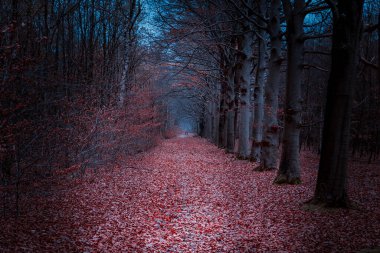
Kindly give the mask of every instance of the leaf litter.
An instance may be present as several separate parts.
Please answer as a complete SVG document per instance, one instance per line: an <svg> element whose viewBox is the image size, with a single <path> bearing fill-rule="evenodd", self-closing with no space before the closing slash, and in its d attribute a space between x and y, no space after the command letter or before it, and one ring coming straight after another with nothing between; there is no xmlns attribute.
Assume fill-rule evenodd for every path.
<svg viewBox="0 0 380 253"><path fill-rule="evenodd" d="M380 246L380 173L378 164L368 166L358 162L350 164L349 193L357 208L348 210L312 211L303 208L303 203L312 197L317 174L318 156L305 150L302 154L303 184L294 186L279 186L271 184L276 172L256 172L252 163L240 160L198 137L167 139L149 152L126 158L111 170L104 169L97 173L89 173L82 178L61 182L54 193L46 196L28 195L22 199L23 209L19 218L8 217L0 219L0 252L353 252L366 248L374 248Z"/></svg>

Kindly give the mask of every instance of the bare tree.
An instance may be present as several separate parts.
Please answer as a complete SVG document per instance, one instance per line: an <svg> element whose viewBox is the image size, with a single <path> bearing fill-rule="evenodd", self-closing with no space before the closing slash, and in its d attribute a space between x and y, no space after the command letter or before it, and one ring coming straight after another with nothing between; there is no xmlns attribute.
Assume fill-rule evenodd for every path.
<svg viewBox="0 0 380 253"><path fill-rule="evenodd" d="M281 22L280 18L281 0L272 0L271 3L270 19L268 27L270 38L270 47L271 45L269 62L268 77L265 89L265 102L266 104L264 118L264 134L262 144L262 151L261 164L258 170L271 170L277 168L278 144L279 135L278 112L278 101L280 81L280 74L281 64L283 60L281 56L281 27L280 29Z"/></svg>
<svg viewBox="0 0 380 253"><path fill-rule="evenodd" d="M287 64L285 105L284 112L284 129L282 141L282 151L279 169L275 182L280 184L285 183L296 184L300 183L300 173L299 150L302 102L301 93L301 86L303 66L303 58L304 42L303 37L304 33L303 28L304 19L305 15L304 11L305 7L305 0L296 0L292 2L289 0L282 0L283 7L286 19Z"/></svg>
<svg viewBox="0 0 380 253"><path fill-rule="evenodd" d="M119 107L123 107L126 95L127 86L132 79L131 76L133 74L133 70L135 62L133 62L135 59L136 42L137 22L142 10L141 4L139 0L132 0L127 7L128 9L126 20L123 26L124 50L124 57L123 61L124 61L122 74L120 82Z"/></svg>
<svg viewBox="0 0 380 253"><path fill-rule="evenodd" d="M353 99L353 89L357 76L357 67L359 56L359 47L362 29L362 13L364 1L360 0L349 1L340 0L336 1L326 1L329 5L333 14L333 42L331 54L332 59L331 70L328 85L325 119L323 131L321 156L319 165L318 178L314 197L311 203L323 205L330 207L347 207L349 203L346 184L347 172L348 153L350 136L350 122Z"/></svg>
<svg viewBox="0 0 380 253"><path fill-rule="evenodd" d="M259 27L258 36L258 53L256 77L255 83L253 91L254 100L255 104L253 112L253 133L251 153L250 157L252 161L261 162L261 157L263 134L264 107L265 102L264 99L265 85L266 81L267 67L266 51L267 47L267 40L266 31L262 28L267 28L267 23L265 18L267 10L267 0L261 0L257 3L258 5L258 14L260 17L257 21Z"/></svg>

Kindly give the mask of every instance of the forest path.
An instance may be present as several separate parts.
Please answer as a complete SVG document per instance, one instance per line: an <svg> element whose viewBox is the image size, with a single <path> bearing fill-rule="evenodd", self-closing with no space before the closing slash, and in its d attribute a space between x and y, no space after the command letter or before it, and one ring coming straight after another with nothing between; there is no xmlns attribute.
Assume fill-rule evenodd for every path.
<svg viewBox="0 0 380 253"><path fill-rule="evenodd" d="M120 185L120 189L127 188L129 198L122 200L127 209L120 208L117 213L128 213L127 219L120 215L112 216L115 224L119 223L124 224L121 231L111 227L108 231L98 230L98 235L94 239L108 235L103 239L104 243L93 245L103 252L123 250L127 252L339 252L347 252L362 248L375 246L380 243L377 228L379 214L378 205L374 216L372 206L368 206L367 212L341 210L334 212L311 212L303 209L301 204L312 197L316 176L317 156L304 152L301 163L304 170L303 184L295 186L279 186L271 184L277 172L255 172L253 163L236 159L235 155L230 154L201 138L183 134L175 138L164 141L156 148L126 163L135 168L136 173L129 177L121 176L130 179ZM112 234L120 238L119 243L108 238ZM361 231L353 235L352 226ZM128 186L132 182L135 188ZM336 238L337 233L342 236Z"/></svg>
<svg viewBox="0 0 380 253"><path fill-rule="evenodd" d="M380 207L379 172L375 166L369 169L367 164L354 169L355 174L350 182L352 199L361 207L356 210L308 211L302 208L302 203L311 198L315 185L317 158L314 154L304 152L301 159L303 170L303 184L295 186L279 186L271 184L276 172L256 172L252 170L255 165L247 161L237 160L234 155L227 154L204 139L184 135L177 138L162 141L158 146L147 152L119 161L119 165L94 172L89 169L85 176L62 182L53 194L43 196L39 194L24 198L22 215L17 219L0 219L0 252L184 252L351 252L380 245Z"/></svg>
<svg viewBox="0 0 380 253"><path fill-rule="evenodd" d="M240 252L249 248L247 241L253 240L253 235L257 234L261 219L257 217L259 206L255 206L251 200L257 197L257 188L254 181L242 181L242 177L249 172L253 165L246 162L238 162L243 174L234 174L230 166L235 157L225 155L223 151L218 149L213 145L200 138L193 138L183 135L163 143L159 150L153 153L150 159L156 183L150 185L150 191L158 193L154 201L158 208L152 220L153 224L142 236L145 240L145 249L157 250L165 252L229 252L234 250ZM253 211L242 218L240 213L245 210ZM250 223L249 227L243 226Z"/></svg>

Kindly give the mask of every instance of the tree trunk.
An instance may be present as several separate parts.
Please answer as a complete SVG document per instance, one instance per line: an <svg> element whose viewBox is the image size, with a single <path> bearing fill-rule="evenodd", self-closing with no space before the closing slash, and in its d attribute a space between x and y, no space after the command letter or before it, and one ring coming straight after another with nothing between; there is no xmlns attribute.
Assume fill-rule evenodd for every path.
<svg viewBox="0 0 380 253"><path fill-rule="evenodd" d="M135 30L135 22L141 11L141 6L138 5L135 0L131 0L129 4L129 11L127 19L123 29L125 43L124 56L124 64L121 78L119 86L120 87L118 105L119 107L123 107L125 102L125 98L127 93L127 85L132 79L131 75L133 71L130 69L134 66L131 62L131 58L133 58L134 42L134 38L133 33Z"/></svg>
<svg viewBox="0 0 380 253"><path fill-rule="evenodd" d="M214 139L214 144L217 145L218 145L219 139L219 119L220 121L219 112L219 105L216 103L214 103L215 108L214 113L214 137L213 135Z"/></svg>
<svg viewBox="0 0 380 253"><path fill-rule="evenodd" d="M304 0L296 0L293 7L289 0L283 0L283 5L285 10L287 27L286 33L288 60L286 86L284 129L282 144L282 151L279 169L275 182L279 184L285 183L292 184L296 184L300 183L300 172L299 147L302 103L301 98L301 86L303 67L303 51L304 47L303 36L303 27L304 15L303 10L305 5ZM291 8L287 10L287 6Z"/></svg>
<svg viewBox="0 0 380 253"><path fill-rule="evenodd" d="M267 82L265 86L265 102L266 106L264 116L264 132L262 144L262 151L261 164L258 170L271 170L277 168L278 146L279 138L278 113L278 99L280 80L280 72L282 60L281 55L281 43L280 12L281 4L280 0L272 0L271 5L270 21L269 26L269 31L271 39L271 47Z"/></svg>
<svg viewBox="0 0 380 253"><path fill-rule="evenodd" d="M119 85L120 89L119 93L119 97L118 104L119 108L121 108L124 106L125 102L126 93L128 80L129 76L127 75L129 74L128 72L130 68L129 63L129 50L130 50L129 46L126 46L124 58L124 64L122 72L122 74Z"/></svg>
<svg viewBox="0 0 380 253"><path fill-rule="evenodd" d="M259 53L256 80L254 92L255 102L255 106L253 112L253 136L251 152L250 156L251 160L256 162L260 162L261 158L261 150L263 134L264 105L264 93L266 74L266 56L265 58L266 50L266 45L265 32L262 28L259 31ZM267 8L266 0L260 0L259 7L259 11L260 15L264 16ZM265 25L261 19L258 21L261 26Z"/></svg>
<svg viewBox="0 0 380 253"><path fill-rule="evenodd" d="M210 141L212 141L212 120L213 122L212 115L212 102L208 101L210 102L207 102L205 113L205 126L204 137Z"/></svg>
<svg viewBox="0 0 380 253"><path fill-rule="evenodd" d="M362 13L364 0L355 0L351 1L339 0L336 6L333 7L333 42L331 54L332 58L331 70L328 83L327 97L324 126L323 130L321 155L319 167L317 183L314 197L312 202L330 207L347 207L349 203L347 193L347 187L346 180L350 131L350 120L353 98L353 89L356 78L361 29Z"/></svg>
<svg viewBox="0 0 380 253"><path fill-rule="evenodd" d="M252 46L253 42L252 33L246 32L249 31L249 27L250 26L246 25L243 30L245 34L238 37L238 62L236 72L237 76L236 76L239 88L240 97L239 104L240 119L239 122L239 145L238 154L239 158L243 159L247 159L249 156L249 151L250 115L250 74L252 66Z"/></svg>
<svg viewBox="0 0 380 253"><path fill-rule="evenodd" d="M212 104L213 102L213 133L212 137L213 139L213 143L216 145L218 145L219 141L219 120L220 102L218 101L221 101L220 96L220 92L221 88L219 83L214 84L216 85L215 94L213 97Z"/></svg>
<svg viewBox="0 0 380 253"><path fill-rule="evenodd" d="M95 21L95 1L91 0L90 11L90 27L88 45L88 64L87 81L90 85L93 81L94 69L95 46L95 30L96 26Z"/></svg>
<svg viewBox="0 0 380 253"><path fill-rule="evenodd" d="M209 134L208 139L211 140L209 141L213 143L213 136L214 120L213 111L210 112L209 123L209 131L208 136ZM213 109L212 103L211 105L210 103L210 108Z"/></svg>
<svg viewBox="0 0 380 253"><path fill-rule="evenodd" d="M229 154L234 152L235 142L235 85L234 79L235 73L234 74L234 69L231 64L229 67L228 65L227 84L228 84L227 91L226 103L228 109L226 113L226 150Z"/></svg>
<svg viewBox="0 0 380 253"><path fill-rule="evenodd" d="M222 73L221 74L221 86L220 95L219 116L219 128L218 130L219 132L218 147L222 148L226 148L227 144L227 124L226 126L227 120L227 115L228 108L226 100L227 95L228 83L228 69L227 64L226 57L222 51L220 61L221 61L220 65Z"/></svg>

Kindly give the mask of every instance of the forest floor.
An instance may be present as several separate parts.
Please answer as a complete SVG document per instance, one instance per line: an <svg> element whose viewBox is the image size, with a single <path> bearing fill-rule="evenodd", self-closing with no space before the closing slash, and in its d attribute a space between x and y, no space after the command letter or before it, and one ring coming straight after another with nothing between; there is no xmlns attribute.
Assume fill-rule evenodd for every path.
<svg viewBox="0 0 380 253"><path fill-rule="evenodd" d="M48 191L41 185L36 184L33 193L23 193L21 215L17 220L13 218L0 219L0 252L355 252L380 246L380 173L379 164L369 166L363 163L352 163L350 169L349 194L357 208L348 210L309 210L302 204L312 197L316 179L318 158L315 154L306 151L302 153L303 184L294 186L278 186L272 184L276 172L253 172L254 163L240 160L198 137L183 137L163 141L160 145L148 152L139 154L109 169L87 174L80 178L68 180Z"/></svg>

